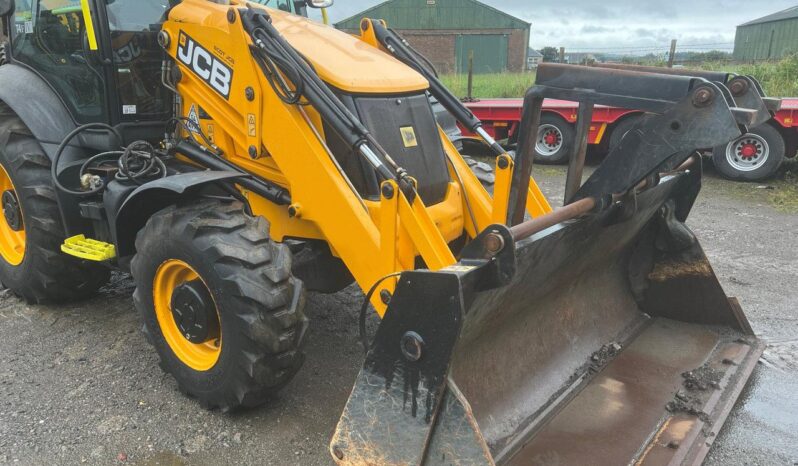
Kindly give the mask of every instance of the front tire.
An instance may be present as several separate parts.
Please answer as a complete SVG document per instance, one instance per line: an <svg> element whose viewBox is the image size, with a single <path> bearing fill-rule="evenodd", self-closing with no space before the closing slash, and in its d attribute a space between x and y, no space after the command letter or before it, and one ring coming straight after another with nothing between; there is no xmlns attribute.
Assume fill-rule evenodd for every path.
<svg viewBox="0 0 798 466"><path fill-rule="evenodd" d="M175 378L181 391L197 399L206 408L226 411L239 407L253 407L263 404L269 396L288 383L305 360L301 348L308 322L304 315L304 285L291 275L291 253L287 246L272 242L269 237L269 226L264 218L244 215L242 204L208 201L185 207L171 207L154 215L138 235L132 269L136 285L134 302L144 321L145 333L158 352L162 368Z"/></svg>
<svg viewBox="0 0 798 466"><path fill-rule="evenodd" d="M712 158L716 169L725 177L732 180L749 181L758 181L770 178L776 174L783 161L786 151L785 142L780 132L770 124L763 124L744 135L724 145L714 148Z"/></svg>
<svg viewBox="0 0 798 466"><path fill-rule="evenodd" d="M77 260L60 252L60 247L66 236L50 173L50 160L23 122L6 106L0 103L0 141L5 141L5 145L0 147L0 196L2 198L3 216L0 220L0 281L15 294L30 303L60 303L78 300L92 296L110 278L110 270L100 265Z"/></svg>
<svg viewBox="0 0 798 466"><path fill-rule="evenodd" d="M495 171L491 165L487 163L479 161L473 157L466 155L462 155L463 159L468 165L472 172L478 179L487 192L493 193L495 182Z"/></svg>

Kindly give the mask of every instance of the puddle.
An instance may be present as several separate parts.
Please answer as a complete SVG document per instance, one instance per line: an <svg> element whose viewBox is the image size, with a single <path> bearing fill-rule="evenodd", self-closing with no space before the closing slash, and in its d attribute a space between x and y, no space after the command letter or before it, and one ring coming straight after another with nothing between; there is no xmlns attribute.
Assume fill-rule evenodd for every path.
<svg viewBox="0 0 798 466"><path fill-rule="evenodd" d="M749 460L756 458L756 464L782 464L791 465L798 464L798 340L794 339L767 340L768 346L759 363L712 449L706 463L708 465L753 464Z"/></svg>
<svg viewBox="0 0 798 466"><path fill-rule="evenodd" d="M791 370L798 371L798 339L784 339L782 340L766 340L768 345L760 361L765 366L781 370Z"/></svg>

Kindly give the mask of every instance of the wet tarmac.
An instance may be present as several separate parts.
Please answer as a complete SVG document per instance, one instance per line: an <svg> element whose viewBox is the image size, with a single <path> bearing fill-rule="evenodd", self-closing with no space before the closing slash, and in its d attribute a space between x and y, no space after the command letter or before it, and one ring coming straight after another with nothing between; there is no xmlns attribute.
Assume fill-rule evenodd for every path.
<svg viewBox="0 0 798 466"><path fill-rule="evenodd" d="M179 393L173 380L158 368L156 356L139 331L141 324L129 298L131 282L122 275L101 296L83 303L64 306L30 306L0 291L0 464L49 465L73 464L216 465L264 464L285 465L330 465L328 442L362 360L357 331L357 311L363 295L354 287L332 296L310 294L307 315L311 318L305 366L291 383L263 409L231 415L205 411ZM767 201L767 191L752 184L741 185L719 179L710 172L689 224L696 231L727 294L738 297L756 332L770 344L707 458L708 465L798 465L798 214L775 210ZM561 198L564 167L537 169L537 178L550 198Z"/></svg>

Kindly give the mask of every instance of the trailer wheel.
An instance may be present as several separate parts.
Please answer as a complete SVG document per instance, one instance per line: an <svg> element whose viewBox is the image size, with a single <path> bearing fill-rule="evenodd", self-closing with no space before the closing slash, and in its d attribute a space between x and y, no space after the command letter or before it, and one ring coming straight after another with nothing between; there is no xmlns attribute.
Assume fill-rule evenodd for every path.
<svg viewBox="0 0 798 466"><path fill-rule="evenodd" d="M241 204L208 201L185 207L170 207L154 215L138 234L132 270L136 285L134 302L144 321L144 332L159 354L162 368L175 378L182 392L197 399L206 408L227 411L240 407L253 407L263 404L269 396L290 381L305 359L301 349L307 324L304 314L304 284L291 275L292 257L288 247L270 240L267 220L245 216Z"/></svg>
<svg viewBox="0 0 798 466"><path fill-rule="evenodd" d="M766 179L775 175L781 165L785 155L785 142L778 130L769 124L763 124L744 135L724 145L713 148L713 161L716 168L724 177L734 180L755 181Z"/></svg>
<svg viewBox="0 0 798 466"><path fill-rule="evenodd" d="M575 132L573 126L560 117L549 113L545 113L541 116L541 120L535 147L536 157L536 162L543 164L563 164L568 163L574 144Z"/></svg>
<svg viewBox="0 0 798 466"><path fill-rule="evenodd" d="M634 127L639 121L640 115L632 115L634 116L629 116L621 120L621 121L614 125L609 141L609 153L618 146L625 135L634 128Z"/></svg>
<svg viewBox="0 0 798 466"><path fill-rule="evenodd" d="M110 273L109 269L97 264L77 260L60 252L60 245L66 237L50 173L50 161L38 142L18 116L5 105L0 104L0 140L5 141L5 145L0 147L0 198L2 202L3 216L0 220L0 281L15 294L31 303L55 302L60 303L87 298L92 295L109 280Z"/></svg>

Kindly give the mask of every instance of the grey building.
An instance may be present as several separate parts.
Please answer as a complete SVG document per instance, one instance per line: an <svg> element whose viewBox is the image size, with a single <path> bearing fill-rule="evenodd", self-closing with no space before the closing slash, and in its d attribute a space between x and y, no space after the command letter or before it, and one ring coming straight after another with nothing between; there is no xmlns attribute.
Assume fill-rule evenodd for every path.
<svg viewBox="0 0 798 466"><path fill-rule="evenodd" d="M776 59L782 58L790 53L798 52L798 5L740 25L737 28L733 55L736 60L746 61Z"/></svg>
<svg viewBox="0 0 798 466"><path fill-rule="evenodd" d="M361 19L365 18L383 19L407 39L411 45L428 58L441 73L464 73L468 71L469 56L473 55L475 73L498 73L506 71L524 71L527 65L527 54L531 27L529 23L475 0L388 0L335 24L336 28L359 35Z"/></svg>
<svg viewBox="0 0 798 466"><path fill-rule="evenodd" d="M527 56L527 61L526 70L532 70L536 69L543 59L543 55L538 51L530 47Z"/></svg>

